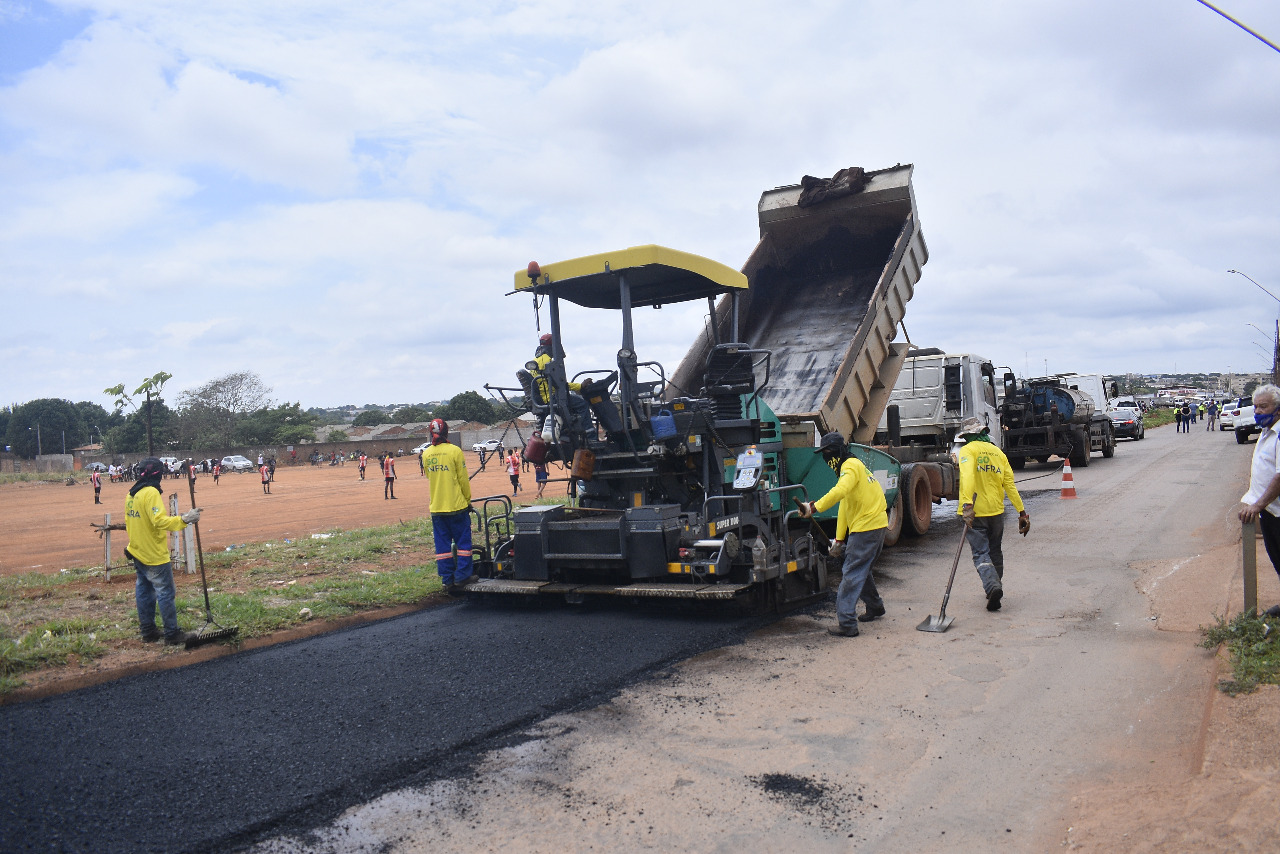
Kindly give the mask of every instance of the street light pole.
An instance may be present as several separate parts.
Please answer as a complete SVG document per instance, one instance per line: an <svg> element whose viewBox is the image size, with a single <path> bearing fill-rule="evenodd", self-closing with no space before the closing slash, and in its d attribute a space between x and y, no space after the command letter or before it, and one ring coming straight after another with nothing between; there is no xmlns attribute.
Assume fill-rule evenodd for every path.
<svg viewBox="0 0 1280 854"><path fill-rule="evenodd" d="M1272 355L1271 382L1280 385L1280 315L1276 321L1276 333ZM1280 298L1246 274L1232 268L1228 273L1240 275L1248 280L1265 293L1280 304ZM1254 326L1251 323L1247 325Z"/></svg>

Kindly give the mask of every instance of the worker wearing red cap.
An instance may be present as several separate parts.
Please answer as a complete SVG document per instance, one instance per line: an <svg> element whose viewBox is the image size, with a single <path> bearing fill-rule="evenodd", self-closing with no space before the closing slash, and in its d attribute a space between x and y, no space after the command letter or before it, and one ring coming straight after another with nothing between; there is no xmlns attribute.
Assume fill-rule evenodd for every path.
<svg viewBox="0 0 1280 854"><path fill-rule="evenodd" d="M421 462L429 481L431 514L437 571L447 592L456 596L472 579L472 549L470 512L471 490L464 456L461 449L448 441L448 425L442 418L430 421L430 445L421 453Z"/></svg>

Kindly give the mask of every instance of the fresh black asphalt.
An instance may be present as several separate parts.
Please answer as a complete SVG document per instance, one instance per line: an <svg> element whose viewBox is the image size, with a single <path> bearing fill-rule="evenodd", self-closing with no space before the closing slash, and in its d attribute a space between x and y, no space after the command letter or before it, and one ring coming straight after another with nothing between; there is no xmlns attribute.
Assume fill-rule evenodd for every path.
<svg viewBox="0 0 1280 854"><path fill-rule="evenodd" d="M457 603L335 633L122 680L34 702L0 706L0 850L116 853L225 851L274 832L303 830L390 789L460 772L477 753L553 712L602 700L623 685L669 662L740 640L759 620L633 610L515 610Z"/></svg>

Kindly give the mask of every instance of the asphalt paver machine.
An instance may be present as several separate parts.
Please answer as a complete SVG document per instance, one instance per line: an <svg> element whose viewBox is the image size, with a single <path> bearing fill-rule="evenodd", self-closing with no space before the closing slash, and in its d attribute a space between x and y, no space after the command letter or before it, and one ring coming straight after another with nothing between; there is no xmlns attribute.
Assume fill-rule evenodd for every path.
<svg viewBox="0 0 1280 854"><path fill-rule="evenodd" d="M514 538L480 566L482 579L467 590L471 595L559 595L574 603L595 595L734 601L767 607L801 603L824 593L829 560L817 546L809 522L798 518L792 497L807 501L812 490L830 488L836 477L826 465L807 466L809 478L793 483L786 476L780 423L761 395L769 380L770 352L743 344L731 319L725 337L709 346L695 388L670 391L664 365L641 358L634 338L633 309L701 300L727 299L731 314L748 281L742 273L700 256L650 244L531 268L516 275L516 291L544 300L549 313L552 357L544 371L551 393L549 402L532 407L542 421L547 453L570 467L570 498L564 504L527 506L514 511ZM615 314L622 332L615 366L567 376L561 344L561 300ZM593 416L589 425L574 412L583 406L571 398L570 381L581 384L581 394Z"/></svg>

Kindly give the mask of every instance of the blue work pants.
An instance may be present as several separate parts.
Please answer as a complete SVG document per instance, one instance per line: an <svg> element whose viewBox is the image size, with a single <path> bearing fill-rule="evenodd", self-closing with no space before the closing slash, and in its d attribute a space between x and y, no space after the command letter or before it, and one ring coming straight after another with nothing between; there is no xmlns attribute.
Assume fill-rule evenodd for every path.
<svg viewBox="0 0 1280 854"><path fill-rule="evenodd" d="M170 563L152 566L143 564L135 558L134 563L136 571L135 598L141 633L152 638L156 633L155 614L158 603L165 637L172 638L179 634L175 603L176 590Z"/></svg>
<svg viewBox="0 0 1280 854"><path fill-rule="evenodd" d="M469 508L453 513L431 515L438 573L444 585L463 582L472 575L472 547L470 513ZM456 566L453 556L453 550L455 542L457 550Z"/></svg>
<svg viewBox="0 0 1280 854"><path fill-rule="evenodd" d="M872 565L882 551L886 529L880 528L875 530L863 532L850 532L846 540L844 560L842 566L842 577L837 594L836 611L839 625L843 628L857 628L856 604L860 598L869 610L881 610L885 606L878 594L872 573Z"/></svg>

